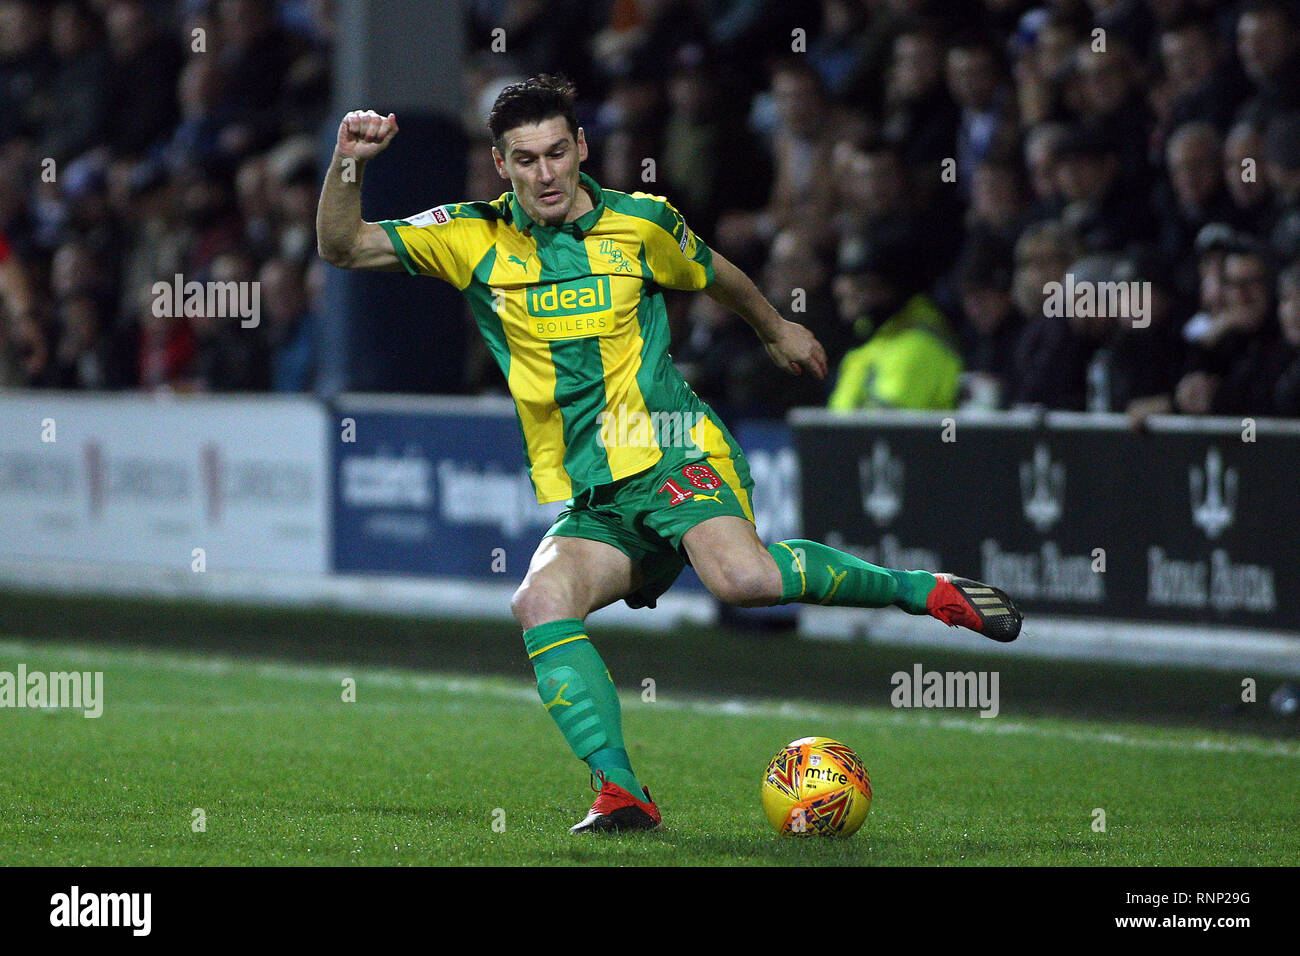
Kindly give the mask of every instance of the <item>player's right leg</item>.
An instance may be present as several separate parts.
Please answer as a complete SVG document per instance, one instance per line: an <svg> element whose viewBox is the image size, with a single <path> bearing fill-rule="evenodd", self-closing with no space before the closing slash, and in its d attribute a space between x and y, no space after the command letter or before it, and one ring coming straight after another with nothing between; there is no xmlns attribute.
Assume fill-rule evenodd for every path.
<svg viewBox="0 0 1300 956"><path fill-rule="evenodd" d="M624 743L618 694L608 669L586 634L584 619L590 612L624 597L642 584L631 556L603 541L552 534L543 539L510 606L524 633L524 641L536 674L539 697L573 751L602 782L600 793L588 817L572 829L576 832L654 828L660 821L659 812L634 774Z"/></svg>

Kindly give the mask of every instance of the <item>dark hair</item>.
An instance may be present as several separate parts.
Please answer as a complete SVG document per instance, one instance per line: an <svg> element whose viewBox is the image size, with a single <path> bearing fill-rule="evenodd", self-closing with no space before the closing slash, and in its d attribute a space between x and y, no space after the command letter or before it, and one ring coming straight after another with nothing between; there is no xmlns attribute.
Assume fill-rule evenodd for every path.
<svg viewBox="0 0 1300 956"><path fill-rule="evenodd" d="M508 85L500 92L490 112L487 123L497 147L502 148L504 134L509 130L522 125L539 123L557 116L564 118L576 143L578 127L574 108L577 87L562 74L538 74L522 82Z"/></svg>

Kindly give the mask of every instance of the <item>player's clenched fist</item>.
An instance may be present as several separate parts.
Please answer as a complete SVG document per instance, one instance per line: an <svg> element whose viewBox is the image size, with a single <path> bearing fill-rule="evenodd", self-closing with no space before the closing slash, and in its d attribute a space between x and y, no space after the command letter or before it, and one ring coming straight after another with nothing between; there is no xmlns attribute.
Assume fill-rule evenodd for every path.
<svg viewBox="0 0 1300 956"><path fill-rule="evenodd" d="M386 148L398 131L395 114L391 113L384 117L372 110L355 110L346 114L341 123L338 134L337 149L341 155L363 161L371 159Z"/></svg>

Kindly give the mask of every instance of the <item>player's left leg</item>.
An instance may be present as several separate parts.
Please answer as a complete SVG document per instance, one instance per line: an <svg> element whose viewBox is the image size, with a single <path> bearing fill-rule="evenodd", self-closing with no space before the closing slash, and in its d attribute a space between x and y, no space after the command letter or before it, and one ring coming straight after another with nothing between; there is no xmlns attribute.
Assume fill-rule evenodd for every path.
<svg viewBox="0 0 1300 956"><path fill-rule="evenodd" d="M740 606L764 606L796 602L867 608L897 606L910 614L929 615L951 626L961 625L1003 643L1014 640L1020 631L1021 615L1007 595L997 588L952 575L878 567L827 545L799 538L764 547L751 522L733 516L717 516L690 528L681 541L704 585L723 602Z"/></svg>

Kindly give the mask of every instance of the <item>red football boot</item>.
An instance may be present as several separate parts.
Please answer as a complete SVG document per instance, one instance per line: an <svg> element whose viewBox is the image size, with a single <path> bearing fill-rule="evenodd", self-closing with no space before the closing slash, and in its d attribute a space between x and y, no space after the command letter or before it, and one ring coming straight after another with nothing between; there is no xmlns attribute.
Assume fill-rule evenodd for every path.
<svg viewBox="0 0 1300 956"><path fill-rule="evenodd" d="M963 626L996 641L1007 643L1015 640L1020 633L1023 616L1006 593L999 589L973 580L942 573L934 575L938 582L927 598L926 612L949 626Z"/></svg>
<svg viewBox="0 0 1300 956"><path fill-rule="evenodd" d="M613 833L618 832L656 829L661 823L661 816L656 805L652 802L648 788L642 788L646 801L640 800L624 789L604 779L603 774L597 774L602 784L597 797L587 816L580 822L571 828L570 833L608 832Z"/></svg>

